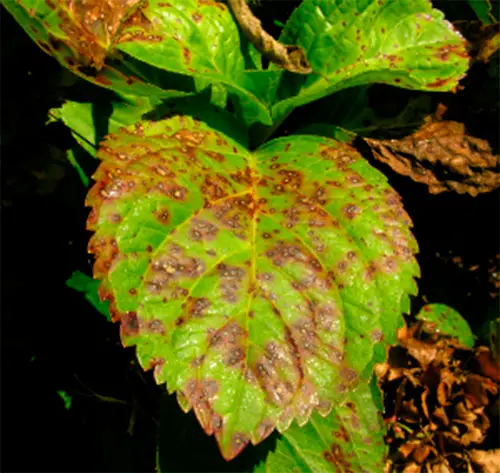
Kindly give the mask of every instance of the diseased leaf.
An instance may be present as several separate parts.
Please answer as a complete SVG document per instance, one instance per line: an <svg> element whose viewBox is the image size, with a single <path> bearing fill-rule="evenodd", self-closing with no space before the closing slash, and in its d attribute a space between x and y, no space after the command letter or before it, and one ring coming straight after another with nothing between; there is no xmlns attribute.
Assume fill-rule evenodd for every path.
<svg viewBox="0 0 500 473"><path fill-rule="evenodd" d="M108 133L116 133L120 128L132 125L144 118L153 119L159 119L175 114L184 113L196 116L212 126L222 131L244 145L248 145L247 129L227 112L209 104L203 96L182 98L177 100L173 99L164 104L154 99L150 100L144 97L123 96L121 100L117 99L95 102L76 102L68 100L60 107L49 110L50 121L60 120L70 129L75 140L90 154L95 157L99 144Z"/></svg>
<svg viewBox="0 0 500 473"><path fill-rule="evenodd" d="M295 418L300 426L308 422L313 408L325 416L359 378L369 379L373 363L385 355L385 343L392 343L403 312L408 310L408 294L417 292L414 280L419 270L412 253L418 248L409 230L410 222L397 195L380 175L353 148L328 139L300 136L277 139L252 153L233 139L186 115L155 122L141 122L106 138L98 154L102 162L93 179L97 180L86 201L92 208L87 227L95 232L88 249L95 255L94 276L102 280L101 295L112 301L113 318L120 321L123 344L137 346L137 355L144 369L153 368L157 383L166 382L169 392L176 391L182 408L193 408L206 433L215 435L225 458L233 458L250 442L259 443L277 427L284 432Z"/></svg>
<svg viewBox="0 0 500 473"><path fill-rule="evenodd" d="M468 59L465 41L443 17L442 13L432 8L431 3L427 0L304 0L291 16L279 40L286 44L296 44L303 48L314 72L307 76L285 75L277 93L277 97L290 97L277 102L272 109L273 121L279 121L294 108L345 88L374 82L412 89L436 91L453 90L468 68Z"/></svg>
<svg viewBox="0 0 500 473"><path fill-rule="evenodd" d="M262 101L259 90L257 94L250 88L246 88L245 70L247 66L253 67L255 62L252 58L251 49L245 40L241 40L237 26L226 4L213 0L202 1L194 0L175 0L168 2L152 0L140 11L148 23L137 23L126 25L118 42L117 48L138 60L165 71L189 75L198 80L208 81L214 84L222 84L228 91L237 108L244 110L241 115L249 123L256 121L271 125L270 112L266 103ZM253 74L264 74L261 70Z"/></svg>
<svg viewBox="0 0 500 473"><path fill-rule="evenodd" d="M428 331L433 331L447 335L456 338L464 346L470 348L474 347L474 337L469 325L465 319L455 310L444 304L428 304L421 309L417 315L416 318L425 322Z"/></svg>
<svg viewBox="0 0 500 473"><path fill-rule="evenodd" d="M384 459L387 449L384 443L384 426L369 383L361 383L347 394L345 402L340 406L336 406L328 416L323 418L314 412L309 423L304 428L293 424L278 442L275 450L270 452L266 460L255 469L253 473L288 473L292 472L309 473L355 473L383 471Z"/></svg>
<svg viewBox="0 0 500 473"><path fill-rule="evenodd" d="M371 146L375 157L388 165L398 173L411 177L414 181L428 184L430 194L437 194L441 192L451 190L461 194L467 193L473 196L500 188L500 175L498 171L500 163L500 156L493 154L490 146L487 141L467 135L465 127L462 123L451 121L429 121L414 133L402 139L380 140L365 138L366 142Z"/></svg>
<svg viewBox="0 0 500 473"><path fill-rule="evenodd" d="M80 77L87 79L97 85L114 90L120 93L165 98L185 96L195 92L193 84L174 74L167 74L160 70L156 70L130 57L124 61L115 51L115 44L125 23L138 21L142 16L138 9L141 2L134 0L97 0L89 2L62 0L5 0L3 4L16 20L43 51L53 56L64 66Z"/></svg>

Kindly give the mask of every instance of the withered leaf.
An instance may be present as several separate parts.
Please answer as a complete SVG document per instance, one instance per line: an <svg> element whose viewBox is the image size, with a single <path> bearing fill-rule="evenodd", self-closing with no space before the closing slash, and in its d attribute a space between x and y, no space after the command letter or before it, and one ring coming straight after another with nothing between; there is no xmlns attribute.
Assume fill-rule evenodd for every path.
<svg viewBox="0 0 500 473"><path fill-rule="evenodd" d="M474 464L482 468L483 473L500 473L500 449L495 449L486 451L482 450L471 450L470 453L472 461Z"/></svg>
<svg viewBox="0 0 500 473"><path fill-rule="evenodd" d="M415 181L428 185L430 194L436 194L446 191L454 191L461 194L467 193L473 196L496 189L500 186L500 175L499 171L500 159L498 155L494 155L489 144L484 140L468 135L463 124L455 121L429 121L414 133L402 139L380 140L365 138L366 142L370 145L376 158L388 165L397 173L411 177Z"/></svg>

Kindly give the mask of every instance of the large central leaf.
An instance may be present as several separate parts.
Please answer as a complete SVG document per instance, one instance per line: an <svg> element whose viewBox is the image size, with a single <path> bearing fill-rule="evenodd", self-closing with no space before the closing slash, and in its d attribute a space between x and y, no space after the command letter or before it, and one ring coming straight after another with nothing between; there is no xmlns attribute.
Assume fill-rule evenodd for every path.
<svg viewBox="0 0 500 473"><path fill-rule="evenodd" d="M158 383L166 382L169 390L177 392L183 409L193 408L206 433L215 435L225 458L234 458L248 442L258 443L276 427L283 432L294 419L303 426L315 408L325 416L359 378L368 376L378 348L390 339L408 302L407 294L415 290L413 278L419 271L412 254L417 247L409 231L410 222L397 195L387 184L385 178L348 146L323 138L296 136L275 140L254 152L203 123L182 115L159 122L142 122L108 137L98 154L103 161L94 177L97 181L87 201L93 207L88 227L95 231L89 249L97 256L93 275L102 280L101 293L111 300L115 320L120 320L123 343L137 346L137 355L144 369L153 368Z"/></svg>

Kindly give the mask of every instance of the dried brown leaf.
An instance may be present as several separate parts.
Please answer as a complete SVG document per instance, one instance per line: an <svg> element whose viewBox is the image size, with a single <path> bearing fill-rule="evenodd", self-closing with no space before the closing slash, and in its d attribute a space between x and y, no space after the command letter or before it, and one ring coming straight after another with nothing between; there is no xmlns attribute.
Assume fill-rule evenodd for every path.
<svg viewBox="0 0 500 473"><path fill-rule="evenodd" d="M493 154L490 146L487 141L468 135L463 124L455 121L429 121L417 131L403 139L380 140L365 138L377 159L387 164L395 171L403 175L407 175L417 182L423 183L429 186L429 193L436 194L445 191L454 191L461 194L468 193L473 196L496 189L500 186L500 156Z"/></svg>
<svg viewBox="0 0 500 473"><path fill-rule="evenodd" d="M472 461L476 466L480 467L483 473L500 473L500 449L483 451L485 450L472 450L469 452Z"/></svg>

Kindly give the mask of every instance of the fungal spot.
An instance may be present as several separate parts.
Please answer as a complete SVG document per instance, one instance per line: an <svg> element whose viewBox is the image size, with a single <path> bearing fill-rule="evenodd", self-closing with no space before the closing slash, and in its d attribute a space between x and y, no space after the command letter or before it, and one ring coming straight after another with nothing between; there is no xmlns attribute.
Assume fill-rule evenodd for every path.
<svg viewBox="0 0 500 473"><path fill-rule="evenodd" d="M217 269L220 279L219 285L223 299L231 303L237 303L238 295L241 289L243 280L246 276L246 270L240 267L234 266L230 266L223 264L218 264Z"/></svg>
<svg viewBox="0 0 500 473"><path fill-rule="evenodd" d="M376 329L371 332L371 337L374 342L379 342L383 340L383 335L381 331L382 330Z"/></svg>
<svg viewBox="0 0 500 473"><path fill-rule="evenodd" d="M163 224L167 224L169 221L169 211L166 209L162 209L155 211L154 214L156 218L159 222Z"/></svg>
<svg viewBox="0 0 500 473"><path fill-rule="evenodd" d="M152 358L149 364L148 370L149 369L153 369L154 376L158 379L163 369L165 362L166 361L162 358Z"/></svg>
<svg viewBox="0 0 500 473"><path fill-rule="evenodd" d="M250 441L249 437L242 433L234 433L231 439L231 443L232 457L237 455L238 453L242 451L249 442Z"/></svg>
<svg viewBox="0 0 500 473"><path fill-rule="evenodd" d="M238 347L236 347L231 350L225 360L225 364L232 367L233 366L239 364L244 358L244 353L242 349Z"/></svg>
<svg viewBox="0 0 500 473"><path fill-rule="evenodd" d="M217 414L214 414L212 418L211 426L213 431L216 432L220 431L222 429L223 425L223 421L222 417Z"/></svg>
<svg viewBox="0 0 500 473"><path fill-rule="evenodd" d="M324 452L323 456L327 462L331 463L334 467L336 471L348 472L352 472L353 470L350 463L342 451L341 447L334 443L331 447L330 451Z"/></svg>
<svg viewBox="0 0 500 473"><path fill-rule="evenodd" d="M343 425L341 425L338 431L334 433L334 436L347 443L350 442L350 437L347 431Z"/></svg>
<svg viewBox="0 0 500 473"><path fill-rule="evenodd" d="M341 377L350 383L356 380L357 379L357 375L355 371L349 368L342 368L340 372Z"/></svg>
<svg viewBox="0 0 500 473"><path fill-rule="evenodd" d="M192 240L197 241L202 241L200 240L209 241L213 241L215 238L219 230L219 228L213 224L207 221L198 218L194 218L191 223L189 231L189 235Z"/></svg>
<svg viewBox="0 0 500 473"><path fill-rule="evenodd" d="M343 208L343 212L345 217L350 220L354 219L360 212L360 208L353 204L348 204Z"/></svg>
<svg viewBox="0 0 500 473"><path fill-rule="evenodd" d="M191 365L192 367L196 368L201 366L205 358L205 355L201 355L192 360Z"/></svg>
<svg viewBox="0 0 500 473"><path fill-rule="evenodd" d="M270 420L266 419L264 419L258 426L256 430L256 433L259 440L262 440L268 437L273 431L275 426L274 425Z"/></svg>
<svg viewBox="0 0 500 473"><path fill-rule="evenodd" d="M150 321L148 325L148 328L151 333L165 335L165 329L163 324L164 323L157 319L153 319L155 320Z"/></svg>
<svg viewBox="0 0 500 473"><path fill-rule="evenodd" d="M138 318L136 312L130 311L120 315L120 319L121 325L120 329L122 334L128 336L133 336L139 334L139 323Z"/></svg>
<svg viewBox="0 0 500 473"><path fill-rule="evenodd" d="M202 19L202 15L200 13L196 12L192 14L192 18L195 23L200 23Z"/></svg>
<svg viewBox="0 0 500 473"><path fill-rule="evenodd" d="M203 317L206 313L208 308L211 304L209 300L203 297L197 298L189 297L187 303L187 313L192 317L198 318Z"/></svg>

